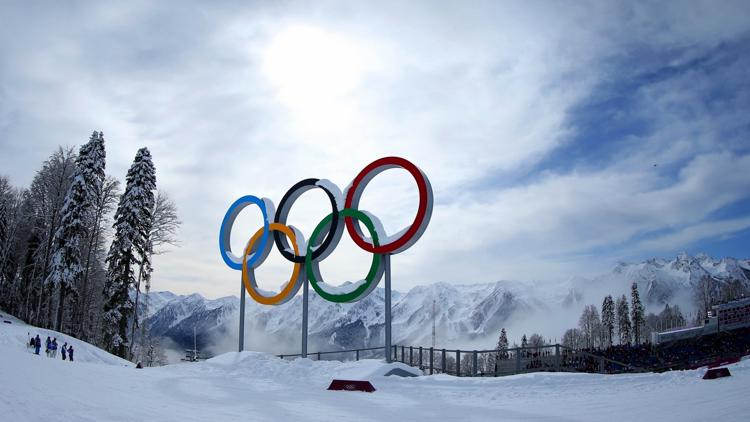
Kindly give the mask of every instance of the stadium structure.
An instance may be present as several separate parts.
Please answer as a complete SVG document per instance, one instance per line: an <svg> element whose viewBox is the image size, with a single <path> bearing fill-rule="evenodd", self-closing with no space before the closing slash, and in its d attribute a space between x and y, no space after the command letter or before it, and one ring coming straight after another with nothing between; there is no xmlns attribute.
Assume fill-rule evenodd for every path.
<svg viewBox="0 0 750 422"><path fill-rule="evenodd" d="M710 334L714 334L724 331L728 331L740 328L750 327L750 298L744 298L722 304L714 305L704 320L703 325L695 327L685 328L652 333L652 344L656 345L674 341L698 337Z"/></svg>

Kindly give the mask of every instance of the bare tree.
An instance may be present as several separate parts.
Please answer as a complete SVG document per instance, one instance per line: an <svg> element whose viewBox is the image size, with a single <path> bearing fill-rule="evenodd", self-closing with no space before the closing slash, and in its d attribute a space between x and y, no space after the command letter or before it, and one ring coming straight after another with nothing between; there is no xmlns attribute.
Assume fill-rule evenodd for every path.
<svg viewBox="0 0 750 422"><path fill-rule="evenodd" d="M546 345L546 341L544 339L540 334L534 333L529 338L529 347L534 348L537 353L542 347Z"/></svg>
<svg viewBox="0 0 750 422"><path fill-rule="evenodd" d="M705 318L712 306L718 302L719 294L719 284L716 279L708 275L700 278L694 289L694 297L697 307L701 313L700 318L701 319Z"/></svg>
<svg viewBox="0 0 750 422"><path fill-rule="evenodd" d="M19 276L22 254L17 247L18 239L17 235L23 224L23 220L21 211L23 198L23 191L12 186L6 176L0 176L0 303L16 315L21 304L24 290Z"/></svg>
<svg viewBox="0 0 750 422"><path fill-rule="evenodd" d="M182 222L178 217L176 204L165 191L157 191L154 204L153 215L153 222L149 235L149 256L140 263L135 292L135 300L134 317L131 329L130 355L133 356L133 348L136 342L136 330L140 325L138 317L141 281L145 282L145 296L143 311L147 316L149 303L148 296L150 292L151 269L146 267L151 263L151 255L159 255L167 252L165 246L180 246L177 237L177 232ZM141 349L150 350L151 336L146 334L146 328L142 327L138 340Z"/></svg>
<svg viewBox="0 0 750 422"><path fill-rule="evenodd" d="M103 254L104 235L108 226L108 217L114 209L120 193L120 182L112 177L108 177L105 181L100 192L96 195L94 211L92 215L90 225L91 229L87 244L84 271L79 289L80 298L77 304L75 323L78 327L78 335L84 340L89 337L89 326L86 322L92 309L92 305L98 305L97 300L100 296L101 286L92 287L91 279L94 272L93 267L97 265L101 266ZM98 306L93 307L98 310Z"/></svg>
<svg viewBox="0 0 750 422"><path fill-rule="evenodd" d="M561 341L563 346L573 349L577 350L583 348L585 345L585 340L583 335L578 328L573 328L565 331L562 337Z"/></svg>
<svg viewBox="0 0 750 422"><path fill-rule="evenodd" d="M600 336L601 324L599 313L595 305L592 304L585 307L583 312L579 320L579 327L584 339L587 348L596 347Z"/></svg>
<svg viewBox="0 0 750 422"><path fill-rule="evenodd" d="M60 147L43 165L41 170L37 172L30 188L28 197L37 225L34 229L41 239L41 245L37 252L36 261L40 267L35 273L39 286L35 317L36 325L49 327L52 314L51 300L53 292L50 286L43 286L48 274L53 240L60 221L60 211L71 181L71 176L75 166L75 156L74 149L70 147L64 149Z"/></svg>
<svg viewBox="0 0 750 422"><path fill-rule="evenodd" d="M150 238L152 244L153 254L157 255L167 252L162 248L168 245L175 246L179 246L179 242L177 238L177 232L182 223L178 217L176 205L167 192L159 190L156 195L153 216L153 225Z"/></svg>

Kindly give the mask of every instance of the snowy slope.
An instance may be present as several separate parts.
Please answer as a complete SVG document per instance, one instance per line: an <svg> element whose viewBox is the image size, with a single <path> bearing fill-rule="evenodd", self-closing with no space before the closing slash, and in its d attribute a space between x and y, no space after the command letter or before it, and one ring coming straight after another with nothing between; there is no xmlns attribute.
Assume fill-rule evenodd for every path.
<svg viewBox="0 0 750 422"><path fill-rule="evenodd" d="M53 330L43 329L28 325L0 310L0 348L3 352L23 353L37 359L54 360L45 356L44 350L46 337L57 338L58 345L62 346L66 342L74 347L74 360L78 363L93 363L117 366L126 366L133 367L132 363L110 354L90 344ZM39 356L33 355L33 350L25 348L30 338L39 334L42 344ZM59 350L56 359L63 363L61 357ZM10 325L4 321L11 321Z"/></svg>
<svg viewBox="0 0 750 422"><path fill-rule="evenodd" d="M177 364L158 368L137 369L113 365L65 362L31 355L16 341L2 341L0 345L0 382L4 389L0 397L0 415L7 421L73 420L80 421L238 421L321 421L344 420L371 421L485 421L511 420L558 421L613 421L654 420L664 421L717 420L728 422L747 420L746 396L750 381L750 360L730 366L733 377L710 381L701 380L704 369L660 374L615 375L539 373L498 378L472 379L441 375L412 378L384 377L384 365L373 360L344 363L303 359L288 361L256 352L228 353L205 362ZM373 393L326 391L332 378L369 379L378 391ZM7 340L8 336L4 326L0 338Z"/></svg>

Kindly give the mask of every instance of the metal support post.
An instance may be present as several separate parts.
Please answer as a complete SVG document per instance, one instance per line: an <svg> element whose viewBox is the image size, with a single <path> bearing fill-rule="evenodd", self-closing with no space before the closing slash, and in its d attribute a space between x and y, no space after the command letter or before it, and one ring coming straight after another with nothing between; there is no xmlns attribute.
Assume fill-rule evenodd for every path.
<svg viewBox="0 0 750 422"><path fill-rule="evenodd" d="M521 373L521 349L516 349L516 373Z"/></svg>
<svg viewBox="0 0 750 422"><path fill-rule="evenodd" d="M556 371L560 372L560 346L561 345L557 344L555 346L555 367Z"/></svg>
<svg viewBox="0 0 750 422"><path fill-rule="evenodd" d="M430 361L429 365L429 369L430 375L432 375L434 371L434 349L432 346L429 350L429 361Z"/></svg>
<svg viewBox="0 0 750 422"><path fill-rule="evenodd" d="M472 365L473 363L473 371L472 376L476 377L478 373L478 353L475 349L473 352Z"/></svg>
<svg viewBox="0 0 750 422"><path fill-rule="evenodd" d="M413 364L413 346L410 346L409 351L409 365L412 366Z"/></svg>
<svg viewBox="0 0 750 422"><path fill-rule="evenodd" d="M420 369L422 368L423 364L423 350L421 346L420 346L418 350L418 365Z"/></svg>
<svg viewBox="0 0 750 422"><path fill-rule="evenodd" d="M405 363L405 346L402 345L401 348L401 362L404 363Z"/></svg>
<svg viewBox="0 0 750 422"><path fill-rule="evenodd" d="M385 321L385 346L384 346L387 356L391 346L391 330L392 326L391 321L391 275L390 254L383 254L385 278L385 311L384 315ZM386 362L390 363L392 361L388 358Z"/></svg>
<svg viewBox="0 0 750 422"><path fill-rule="evenodd" d="M460 365L460 351L458 348L456 351L456 376L459 377L461 376Z"/></svg>
<svg viewBox="0 0 750 422"><path fill-rule="evenodd" d="M355 353L355 360L358 361L359 359L359 349L357 349Z"/></svg>
<svg viewBox="0 0 750 422"><path fill-rule="evenodd" d="M308 311L309 289L309 282L306 277L303 288L303 299L302 322L302 334L301 355L302 359L307 357L308 329Z"/></svg>
<svg viewBox="0 0 750 422"><path fill-rule="evenodd" d="M442 350L441 367L442 373L446 373L446 351L447 350L443 349Z"/></svg>
<svg viewBox="0 0 750 422"><path fill-rule="evenodd" d="M240 284L241 288L240 297L240 310L239 333L239 342L238 351L241 352L244 350L244 333L245 311L245 287L243 282L241 278L241 282Z"/></svg>

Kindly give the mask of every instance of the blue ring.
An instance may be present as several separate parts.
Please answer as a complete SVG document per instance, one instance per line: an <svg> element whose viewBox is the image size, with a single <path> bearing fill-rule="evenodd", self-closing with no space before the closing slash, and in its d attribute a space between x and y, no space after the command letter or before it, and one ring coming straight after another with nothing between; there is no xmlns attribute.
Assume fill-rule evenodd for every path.
<svg viewBox="0 0 750 422"><path fill-rule="evenodd" d="M225 215L220 229L219 240L219 247L221 255L225 263L231 268L235 270L242 271L242 267L241 256L238 262L233 261L228 255L231 251L231 245L229 245L229 239L232 227L237 216L247 205L254 204L260 208L264 222L263 233L255 253L248 259L247 264L250 268L259 259L260 255L257 251L263 251L269 236L269 227L268 216L266 206L263 200L251 195L247 195L238 199L230 206Z"/></svg>

